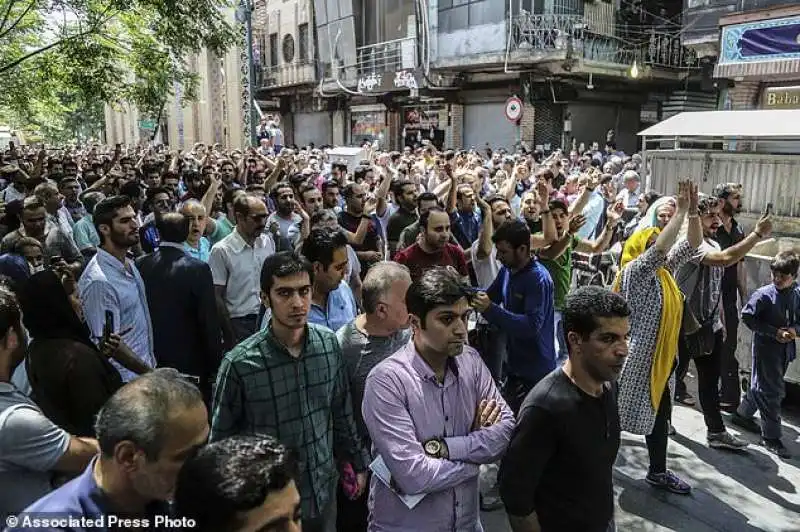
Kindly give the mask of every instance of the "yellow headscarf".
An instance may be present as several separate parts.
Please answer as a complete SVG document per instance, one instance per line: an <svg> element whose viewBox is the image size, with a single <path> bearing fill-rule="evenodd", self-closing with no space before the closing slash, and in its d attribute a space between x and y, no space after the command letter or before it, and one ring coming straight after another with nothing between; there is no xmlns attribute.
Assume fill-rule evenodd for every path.
<svg viewBox="0 0 800 532"><path fill-rule="evenodd" d="M666 268L662 267L655 272L662 290L662 309L654 356L652 362L650 381L651 402L655 411L657 411L677 354L677 347L683 307L683 297L671 273ZM660 228L652 227L635 232L626 242L622 255L620 269L613 286L614 291L620 292L622 288L622 277L625 267L639 256L644 253L651 238L660 233Z"/></svg>

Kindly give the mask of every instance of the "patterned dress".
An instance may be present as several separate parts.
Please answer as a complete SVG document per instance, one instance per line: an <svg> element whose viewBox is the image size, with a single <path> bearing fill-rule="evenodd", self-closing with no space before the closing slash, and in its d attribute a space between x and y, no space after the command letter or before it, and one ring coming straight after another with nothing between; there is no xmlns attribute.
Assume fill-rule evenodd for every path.
<svg viewBox="0 0 800 532"><path fill-rule="evenodd" d="M629 353L619 379L618 403L622 430L639 435L648 435L652 433L657 412L653 409L650 390L651 369L656 346L662 311L662 288L656 273L657 269L666 266L672 273L690 259L694 250L684 240L671 250L668 256L660 252L656 247L652 246L625 267L622 274L621 293L627 300L631 309L631 338L629 344ZM677 354L678 345L673 346ZM667 385L672 388L671 382Z"/></svg>

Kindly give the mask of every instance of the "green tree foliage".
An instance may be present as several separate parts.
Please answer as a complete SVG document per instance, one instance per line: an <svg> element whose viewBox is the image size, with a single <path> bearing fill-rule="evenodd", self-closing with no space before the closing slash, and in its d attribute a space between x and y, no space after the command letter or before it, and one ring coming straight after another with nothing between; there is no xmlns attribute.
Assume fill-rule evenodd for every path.
<svg viewBox="0 0 800 532"><path fill-rule="evenodd" d="M23 122L78 132L81 120L102 120L102 103L118 104L128 102L134 104L143 116L158 118L176 82L181 84L184 99L191 100L196 94L197 77L188 67L186 60L204 48L220 56L237 40L236 30L228 20L232 0L0 0L0 77L3 81L0 93L0 118L11 116Z"/></svg>

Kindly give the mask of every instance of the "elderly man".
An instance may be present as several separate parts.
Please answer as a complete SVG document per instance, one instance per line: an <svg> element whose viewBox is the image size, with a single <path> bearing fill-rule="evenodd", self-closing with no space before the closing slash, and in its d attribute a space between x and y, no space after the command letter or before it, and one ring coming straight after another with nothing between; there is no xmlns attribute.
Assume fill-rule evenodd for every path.
<svg viewBox="0 0 800 532"><path fill-rule="evenodd" d="M358 432L365 448L370 449L369 435L363 420L360 407L363 400L365 383L370 370L408 343L412 333L408 327L409 317L405 302L406 293L412 282L408 268L394 262L380 262L370 269L363 282L362 292L364 313L357 316L353 321L339 329L337 334L350 386ZM367 522L367 493L353 502L341 494L338 500L338 526L340 530L365 530Z"/></svg>
<svg viewBox="0 0 800 532"><path fill-rule="evenodd" d="M640 178L638 173L633 170L626 170L623 175L623 183L624 187L617 195L616 200L622 202L625 209L636 210L639 202L640 190Z"/></svg>
<svg viewBox="0 0 800 532"><path fill-rule="evenodd" d="M168 501L173 497L178 474L184 461L205 445L209 433L208 414L198 389L184 379L173 369L164 368L149 373L124 386L113 395L97 415L96 430L100 451L81 475L28 507L26 513L43 515L47 514L96 519L106 516L109 529L128 528L121 521L111 522L107 520L126 516L149 520L148 530L167 530L171 525L163 519L169 515ZM64 530L56 527L30 527L21 519L19 527L10 530Z"/></svg>

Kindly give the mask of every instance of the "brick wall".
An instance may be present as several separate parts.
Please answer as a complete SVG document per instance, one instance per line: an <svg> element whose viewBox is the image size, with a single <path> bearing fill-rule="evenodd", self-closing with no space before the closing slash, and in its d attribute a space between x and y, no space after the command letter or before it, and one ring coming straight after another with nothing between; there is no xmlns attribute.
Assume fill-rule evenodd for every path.
<svg viewBox="0 0 800 532"><path fill-rule="evenodd" d="M523 110L523 115L520 121L520 138L522 143L523 143L531 150L535 149L534 140L535 110L534 106L525 104Z"/></svg>
<svg viewBox="0 0 800 532"><path fill-rule="evenodd" d="M743 81L741 82L736 82L735 86L729 89L729 96L733 110L744 110L758 108L758 101L760 86L760 81Z"/></svg>

